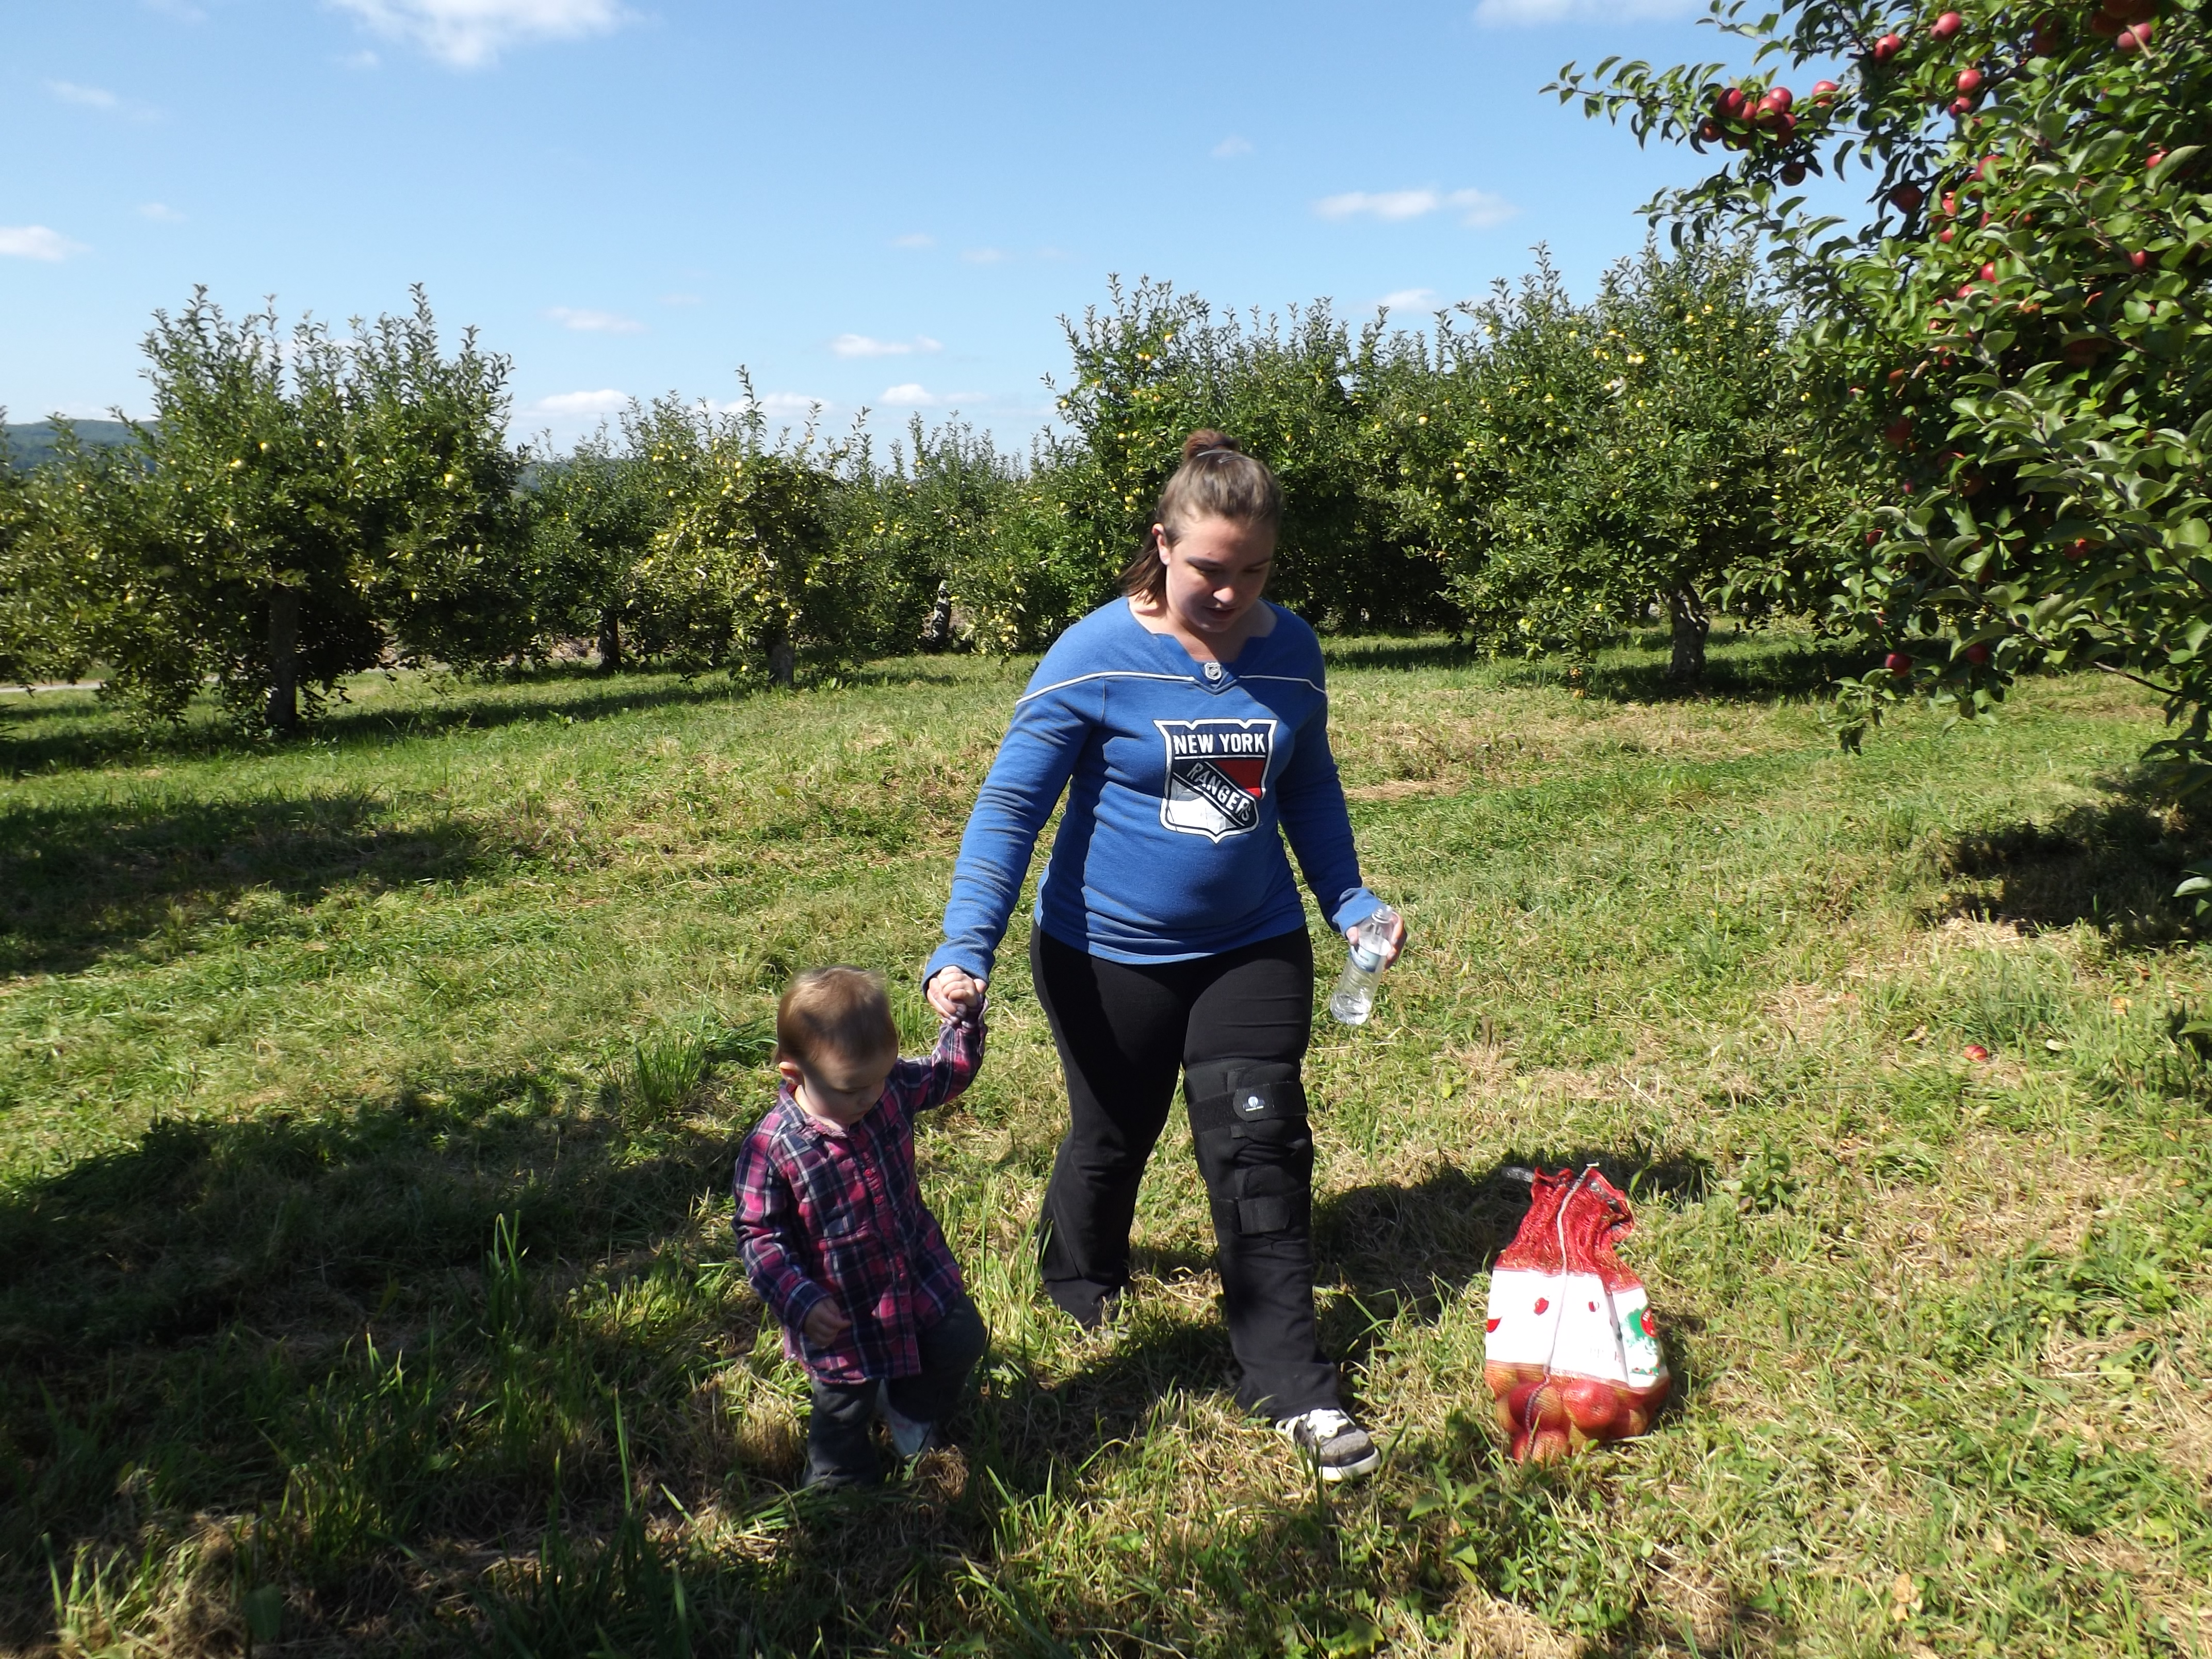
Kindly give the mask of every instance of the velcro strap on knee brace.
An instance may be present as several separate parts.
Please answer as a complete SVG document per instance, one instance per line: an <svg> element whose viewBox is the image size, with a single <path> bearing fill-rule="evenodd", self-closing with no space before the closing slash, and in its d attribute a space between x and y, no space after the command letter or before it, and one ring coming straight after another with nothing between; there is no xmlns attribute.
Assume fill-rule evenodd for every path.
<svg viewBox="0 0 2212 1659"><path fill-rule="evenodd" d="M1296 1064L1270 1061L1212 1061L1190 1066L1185 1084L1193 1130L1200 1134L1240 1124L1267 1121L1303 1120L1308 1116L1307 1097Z"/></svg>

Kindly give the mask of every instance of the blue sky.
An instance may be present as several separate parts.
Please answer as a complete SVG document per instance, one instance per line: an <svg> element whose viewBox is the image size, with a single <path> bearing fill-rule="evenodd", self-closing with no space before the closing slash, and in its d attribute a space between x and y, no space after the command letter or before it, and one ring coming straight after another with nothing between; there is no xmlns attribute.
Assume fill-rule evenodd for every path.
<svg viewBox="0 0 2212 1659"><path fill-rule="evenodd" d="M0 188L0 400L14 420L144 409L137 346L154 307L179 306L199 283L234 310L274 294L283 312L336 318L399 308L419 280L447 327L472 324L515 364L516 429L573 438L624 393L735 400L741 362L779 416L820 398L834 427L868 406L879 429L957 410L1017 445L1049 416L1042 377L1066 362L1057 318L1103 299L1109 274L1156 276L1240 309L1328 298L1356 315L1389 300L1401 322L1524 271L1541 240L1579 293L1644 234L1634 209L1657 185L1692 177L1695 158L1583 118L1539 91L1564 62L1619 53L1668 62L1721 55L1681 0L1370 0L1364 3L896 4L854 0L799 7L653 0L1 0L0 114L9 162Z"/></svg>

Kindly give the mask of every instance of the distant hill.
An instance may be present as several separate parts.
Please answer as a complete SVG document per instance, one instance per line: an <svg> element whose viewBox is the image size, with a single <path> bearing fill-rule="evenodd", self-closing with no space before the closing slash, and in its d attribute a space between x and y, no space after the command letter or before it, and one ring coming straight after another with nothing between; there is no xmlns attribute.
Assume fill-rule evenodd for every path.
<svg viewBox="0 0 2212 1659"><path fill-rule="evenodd" d="M28 468L42 464L52 455L58 434L51 422L8 423L0 429L9 460L17 467ZM120 445L130 441L131 429L120 421L88 419L72 422L81 442L88 447Z"/></svg>

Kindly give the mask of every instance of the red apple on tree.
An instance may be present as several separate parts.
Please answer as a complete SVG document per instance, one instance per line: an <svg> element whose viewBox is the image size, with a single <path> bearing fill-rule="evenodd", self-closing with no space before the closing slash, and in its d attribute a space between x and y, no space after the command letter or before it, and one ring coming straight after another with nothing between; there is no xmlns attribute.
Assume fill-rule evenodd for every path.
<svg viewBox="0 0 2212 1659"><path fill-rule="evenodd" d="M1807 175L1807 169L1801 164L1794 161L1784 165L1781 171L1781 179L1786 186L1794 186L1802 184Z"/></svg>
<svg viewBox="0 0 2212 1659"><path fill-rule="evenodd" d="M1990 655L1990 648L1986 642L1976 641L1966 647L1964 654L1968 662L1977 667L1987 664Z"/></svg>
<svg viewBox="0 0 2212 1659"><path fill-rule="evenodd" d="M1930 36L1936 40L1948 40L1959 33L1964 23L1962 15L1954 10L1944 12L1930 27Z"/></svg>
<svg viewBox="0 0 2212 1659"><path fill-rule="evenodd" d="M1970 67L1960 71L1955 80L1957 89L1960 94L1972 94L1983 84L1984 77L1979 69Z"/></svg>
<svg viewBox="0 0 2212 1659"><path fill-rule="evenodd" d="M1890 193L1889 201L1902 211L1909 214L1917 211L1925 199L1925 193L1918 185L1907 182L1896 186Z"/></svg>
<svg viewBox="0 0 2212 1659"><path fill-rule="evenodd" d="M2149 254L2145 251L2137 250L2128 256L2130 267L2136 271L2140 272L2147 269L2150 262Z"/></svg>
<svg viewBox="0 0 2212 1659"><path fill-rule="evenodd" d="M1810 100L1815 104L1824 105L1831 101L1840 88L1836 82L1824 79L1815 82L1810 93Z"/></svg>
<svg viewBox="0 0 2212 1659"><path fill-rule="evenodd" d="M1884 659L1884 666L1893 676L1902 677L1911 674L1915 660L1907 653L1901 652L1891 652Z"/></svg>

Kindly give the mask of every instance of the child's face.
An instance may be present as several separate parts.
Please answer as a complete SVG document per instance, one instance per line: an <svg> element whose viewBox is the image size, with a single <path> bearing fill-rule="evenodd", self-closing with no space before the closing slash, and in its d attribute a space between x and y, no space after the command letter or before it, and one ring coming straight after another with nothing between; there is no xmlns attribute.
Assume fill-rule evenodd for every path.
<svg viewBox="0 0 2212 1659"><path fill-rule="evenodd" d="M811 1115L842 1128L863 1119L880 1100L890 1072L896 1058L895 1052L857 1059L824 1054L817 1057L811 1066L787 1058L779 1060L778 1070L792 1085L798 1102Z"/></svg>

